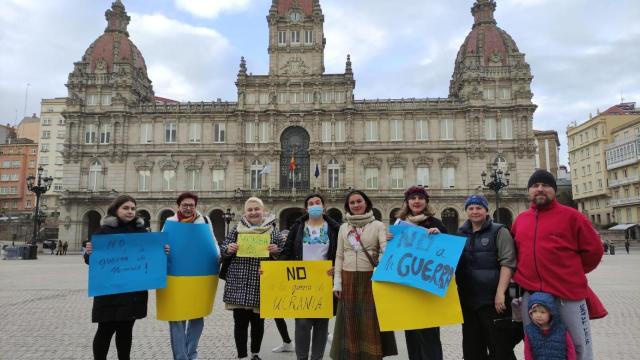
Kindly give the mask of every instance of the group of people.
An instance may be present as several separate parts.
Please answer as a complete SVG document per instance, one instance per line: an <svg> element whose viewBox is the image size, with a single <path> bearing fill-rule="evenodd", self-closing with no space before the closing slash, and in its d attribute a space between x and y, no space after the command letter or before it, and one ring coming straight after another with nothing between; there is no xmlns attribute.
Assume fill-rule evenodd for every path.
<svg viewBox="0 0 640 360"><path fill-rule="evenodd" d="M456 270L456 279L464 322L462 328L464 359L516 359L513 348L521 340L514 337L513 314L522 316L526 359L593 359L589 314L602 310L602 306L588 286L585 274L595 269L604 254L599 238L589 221L576 210L559 204L555 197L557 188L553 175L539 169L528 180L528 196L531 206L516 218L511 229L491 221L487 199L480 195L470 195L464 205L467 219L456 234L467 239ZM394 332L380 332L372 290L371 277L388 243L395 241L385 225L374 218L372 200L361 190L351 190L344 198L345 221L341 225L326 214L325 200L321 194L309 194L304 201L305 214L291 225L287 236L283 236L261 199L253 197L246 200L241 220L232 227L218 248L226 278L223 297L226 309L233 312L235 344L238 358L259 360L265 320L259 316L261 261L296 260L329 260L334 264L327 274L333 278L335 327L329 330L329 319L295 319L294 346L297 359L323 359L328 337L333 332L330 353L331 359L377 359L398 354ZM92 318L99 325L93 345L95 359L105 359L111 338L115 332L119 359L129 359L133 322L146 316L147 291L95 297ZM435 214L425 187L413 186L405 191L403 207L396 216L404 222L424 228L426 234L446 233L447 229ZM98 233L103 234L144 231L144 222L135 215L136 200L123 194L112 203ZM408 354L410 360L440 360L444 358L438 327L404 331ZM201 319L169 323L174 359L197 359L197 345L205 322ZM237 256L239 234L269 234L268 257L262 258ZM198 198L195 194L186 193L177 198L178 212L170 221L212 224L210 220L196 210ZM508 290L515 281L523 293L522 299L512 299ZM84 260L88 263L92 247L89 242ZM517 314L512 300L521 307L523 313Z"/></svg>

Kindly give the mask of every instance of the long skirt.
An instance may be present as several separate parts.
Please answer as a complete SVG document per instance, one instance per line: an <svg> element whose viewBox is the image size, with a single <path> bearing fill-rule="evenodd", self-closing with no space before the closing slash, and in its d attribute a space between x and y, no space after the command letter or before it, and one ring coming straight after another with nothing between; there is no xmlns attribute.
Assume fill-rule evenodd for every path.
<svg viewBox="0 0 640 360"><path fill-rule="evenodd" d="M384 356L397 355L397 349L393 332L380 333L373 296L371 284L372 272L356 272L342 271L342 292L338 306L330 355L333 360L359 360L380 359Z"/></svg>

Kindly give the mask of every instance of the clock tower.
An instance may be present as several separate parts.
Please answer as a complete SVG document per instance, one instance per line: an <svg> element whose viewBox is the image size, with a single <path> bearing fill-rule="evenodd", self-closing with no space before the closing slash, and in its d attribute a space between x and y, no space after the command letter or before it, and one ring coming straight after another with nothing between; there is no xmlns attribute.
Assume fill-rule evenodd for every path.
<svg viewBox="0 0 640 360"><path fill-rule="evenodd" d="M268 50L270 59L269 75L289 76L320 75L324 73L324 50L326 41L324 37L323 29L324 17L318 0L273 0L267 19L269 26L269 46Z"/></svg>

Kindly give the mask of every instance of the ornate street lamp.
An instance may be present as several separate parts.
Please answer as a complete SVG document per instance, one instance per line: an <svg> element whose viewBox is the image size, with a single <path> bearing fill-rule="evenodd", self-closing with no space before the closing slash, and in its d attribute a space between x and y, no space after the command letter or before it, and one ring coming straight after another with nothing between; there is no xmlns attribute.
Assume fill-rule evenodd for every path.
<svg viewBox="0 0 640 360"><path fill-rule="evenodd" d="M32 248L37 246L38 235L41 215L40 212L40 197L50 189L53 181L53 177L42 177L43 169L44 168L40 167L37 170L37 177L31 175L27 177L27 189L35 194L36 198L36 201L33 218L33 232L31 246L32 255L36 256L36 250Z"/></svg>
<svg viewBox="0 0 640 360"><path fill-rule="evenodd" d="M495 191L496 209L496 217L495 221L499 223L500 221L500 211L499 213L500 205L500 190L509 186L510 179L510 174L508 170L504 172L499 168L498 163L498 158L496 158L493 163L489 172L490 181L487 184L487 174L484 170L481 174L482 180L483 185L489 189Z"/></svg>
<svg viewBox="0 0 640 360"><path fill-rule="evenodd" d="M228 207L225 212L221 215L223 216L223 220L226 224L225 233L225 235L228 235L230 222L234 219L235 215Z"/></svg>

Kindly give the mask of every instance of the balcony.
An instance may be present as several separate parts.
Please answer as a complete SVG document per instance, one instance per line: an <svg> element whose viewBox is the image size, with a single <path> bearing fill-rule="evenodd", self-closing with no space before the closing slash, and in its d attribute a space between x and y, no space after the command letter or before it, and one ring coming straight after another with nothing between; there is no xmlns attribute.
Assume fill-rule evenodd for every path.
<svg viewBox="0 0 640 360"><path fill-rule="evenodd" d="M612 199L610 200L610 204L612 207L630 205L640 204L640 196L635 196L633 197L616 199Z"/></svg>
<svg viewBox="0 0 640 360"><path fill-rule="evenodd" d="M640 182L640 176L636 175L637 176L633 176L622 179L614 180L610 180L608 183L610 188L612 187L616 187L634 183L636 182Z"/></svg>

